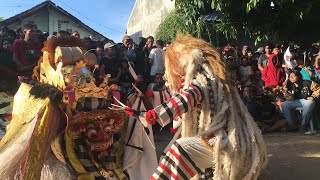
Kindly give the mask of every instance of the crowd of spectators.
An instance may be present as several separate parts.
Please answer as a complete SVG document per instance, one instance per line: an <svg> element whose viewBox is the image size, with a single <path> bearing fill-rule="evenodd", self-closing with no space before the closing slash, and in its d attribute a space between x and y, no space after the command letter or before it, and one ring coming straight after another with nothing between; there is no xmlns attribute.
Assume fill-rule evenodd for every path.
<svg viewBox="0 0 320 180"><path fill-rule="evenodd" d="M303 48L297 45L285 43L281 45L277 44L267 43L264 47L260 47L256 51L252 51L248 46L243 46L240 52L235 46L229 45L225 46L221 53L231 78L231 83L238 88L239 92L242 96L244 103L254 119L264 132L271 132L280 130L285 131L299 131L303 133L315 133L314 129L310 127L318 122L319 114L319 103L318 99L320 94L320 76L319 61L320 57L319 44L316 43L307 48Z"/></svg>
<svg viewBox="0 0 320 180"><path fill-rule="evenodd" d="M264 47L260 47L255 52L248 46L243 46L241 50L232 45L228 45L221 49L221 57L225 63L230 77L231 84L238 88L239 92L246 106L254 119L264 132L283 131L295 131L308 132L309 122L317 117L318 99L320 92L319 84L320 80L320 57L319 44L313 44L309 49L286 43L278 44L267 43ZM98 40L92 35L85 37L78 32L70 33L66 31L55 32L51 35L45 32L41 32L35 25L27 24L18 31L11 30L4 26L0 30L0 91L14 94L18 87L18 77L27 77L31 75L41 54L44 41L53 36L71 36L88 40L90 46L89 50L95 52L100 69L106 74L110 74L110 82L116 84L124 102L134 92L133 83L142 91L145 96L144 100L147 108L151 108L165 101L170 96L163 79L165 46L164 41L156 40L151 36L146 38L140 37L137 45L129 36L125 35L120 43L115 43L111 40L105 39ZM130 70L131 65L139 79L134 79ZM296 118L297 113L299 109L301 113L300 118ZM96 73L96 80L99 81L99 73Z"/></svg>

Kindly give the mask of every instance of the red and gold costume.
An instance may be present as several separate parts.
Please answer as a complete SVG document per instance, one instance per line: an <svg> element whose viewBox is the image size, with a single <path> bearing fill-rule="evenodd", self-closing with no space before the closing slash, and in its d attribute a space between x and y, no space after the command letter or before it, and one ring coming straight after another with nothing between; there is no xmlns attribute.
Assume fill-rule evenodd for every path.
<svg viewBox="0 0 320 180"><path fill-rule="evenodd" d="M123 130L125 129L127 116L123 113L107 109L113 101L111 93L118 88L114 85L109 85L109 77L103 74L104 80L98 84L93 76L96 67L96 59L94 54L86 52L82 41L72 37L64 38L53 38L47 41L43 50L43 55L40 59L38 65L34 70L33 76L34 80L27 83L22 83L14 99L11 124L7 127L7 132L0 143L0 156L2 160L0 164L0 177L6 179L79 179L125 179L122 170L122 160L124 140Z"/></svg>

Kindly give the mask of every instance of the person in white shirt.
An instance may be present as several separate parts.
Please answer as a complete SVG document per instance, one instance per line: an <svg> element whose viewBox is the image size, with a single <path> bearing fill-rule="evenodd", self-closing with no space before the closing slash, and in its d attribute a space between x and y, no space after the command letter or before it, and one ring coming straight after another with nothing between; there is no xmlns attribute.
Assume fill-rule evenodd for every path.
<svg viewBox="0 0 320 180"><path fill-rule="evenodd" d="M158 73L164 74L164 60L163 41L159 40L157 40L156 43L156 48L153 48L150 53L149 56L149 64L151 65L151 69L150 74L151 78L154 79L154 76Z"/></svg>

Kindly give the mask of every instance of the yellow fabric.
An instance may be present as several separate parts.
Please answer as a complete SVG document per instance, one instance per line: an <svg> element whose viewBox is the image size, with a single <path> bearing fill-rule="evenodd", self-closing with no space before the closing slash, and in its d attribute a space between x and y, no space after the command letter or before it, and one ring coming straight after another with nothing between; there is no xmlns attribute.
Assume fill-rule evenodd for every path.
<svg viewBox="0 0 320 180"><path fill-rule="evenodd" d="M200 140L205 147L212 152L214 152L214 148L209 145L205 139L201 136L200 137L199 136Z"/></svg>
<svg viewBox="0 0 320 180"><path fill-rule="evenodd" d="M118 148L116 154L116 162L119 167L120 168L114 169L114 171L116 175L120 180L124 180L125 178L125 176L122 171L123 169L123 161L124 147L122 146Z"/></svg>
<svg viewBox="0 0 320 180"><path fill-rule="evenodd" d="M19 138L22 133L20 132L24 132L27 129L30 124L29 122L35 118L38 114L42 114L44 110L44 109L49 102L49 99L36 99L32 97L34 96L30 96L29 92L31 88L31 86L27 84L22 83L19 89L14 98L13 108L12 115L13 117L10 124L7 127L7 132L3 138L0 143L0 153L4 152L9 146L10 148L15 141L15 140Z"/></svg>
<svg viewBox="0 0 320 180"><path fill-rule="evenodd" d="M66 147L66 151L70 162L75 171L79 174L78 176L78 180L93 180L95 179L93 175L92 174L87 172L82 165L80 161L79 161L73 148L73 142L72 138L68 135L67 130L65 134Z"/></svg>
<svg viewBox="0 0 320 180"><path fill-rule="evenodd" d="M26 165L24 173L24 179L31 180L36 179L40 179L41 175L41 172L45 155L47 151L50 146L49 138L50 134L51 125L54 113L54 106L50 103L48 103L43 114L39 114L35 128L32 137L30 141L30 147L27 158L26 163Z"/></svg>
<svg viewBox="0 0 320 180"><path fill-rule="evenodd" d="M5 103L10 103L9 105L2 108L0 108L0 114L11 114L12 110L13 101L13 97L8 95L9 94L3 93L5 92L0 92L0 104Z"/></svg>

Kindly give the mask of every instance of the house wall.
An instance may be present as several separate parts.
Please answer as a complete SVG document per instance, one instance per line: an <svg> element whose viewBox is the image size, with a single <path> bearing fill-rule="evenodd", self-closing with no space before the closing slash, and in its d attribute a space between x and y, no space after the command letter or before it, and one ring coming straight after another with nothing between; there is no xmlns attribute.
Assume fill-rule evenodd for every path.
<svg viewBox="0 0 320 180"><path fill-rule="evenodd" d="M48 24L48 12L46 11L42 11L38 13L31 16L26 17L22 19L19 21L17 21L12 24L8 25L8 28L13 30L17 29L21 27L25 24L36 24L39 30L44 31L48 32L49 31Z"/></svg>
<svg viewBox="0 0 320 180"><path fill-rule="evenodd" d="M156 31L158 27L168 13L175 8L175 1L173 0L136 0L136 1L135 5L133 9L127 25L127 34L136 42L138 42L138 38L140 37L155 36Z"/></svg>
<svg viewBox="0 0 320 180"><path fill-rule="evenodd" d="M60 30L66 30L70 32L71 33L74 31L78 31L80 34L81 38L86 37L88 37L91 32L95 37L99 39L103 37L97 34L98 33L93 32L81 25L81 24L74 21L73 20L73 19L64 14L63 14L58 11L54 9L49 9L49 33L51 36L54 31L57 32Z"/></svg>
<svg viewBox="0 0 320 180"><path fill-rule="evenodd" d="M49 10L44 10L37 13L31 16L29 16L13 23L9 25L8 26L9 29L17 29L28 23L35 24L36 24L38 28L42 31L50 32L49 33L51 36L53 32L57 32L60 30L66 30L70 32L71 34L74 30L79 32L81 37L88 37L91 32L95 37L99 39L103 37L78 23L68 16L52 8L47 9Z"/></svg>

